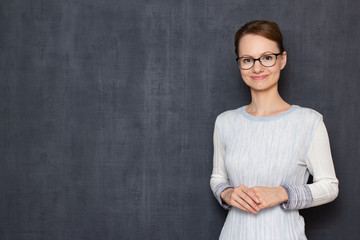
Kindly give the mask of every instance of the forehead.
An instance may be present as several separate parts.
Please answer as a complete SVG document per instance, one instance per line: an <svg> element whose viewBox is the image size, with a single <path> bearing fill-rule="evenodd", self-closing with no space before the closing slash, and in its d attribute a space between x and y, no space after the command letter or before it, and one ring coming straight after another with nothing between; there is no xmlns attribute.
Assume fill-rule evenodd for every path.
<svg viewBox="0 0 360 240"><path fill-rule="evenodd" d="M242 56L246 55L250 56L255 57L259 56L267 52L270 52L275 53L279 52L279 49L276 42L272 40L266 38L259 35L249 34L247 34L240 39L239 44L239 55Z"/></svg>

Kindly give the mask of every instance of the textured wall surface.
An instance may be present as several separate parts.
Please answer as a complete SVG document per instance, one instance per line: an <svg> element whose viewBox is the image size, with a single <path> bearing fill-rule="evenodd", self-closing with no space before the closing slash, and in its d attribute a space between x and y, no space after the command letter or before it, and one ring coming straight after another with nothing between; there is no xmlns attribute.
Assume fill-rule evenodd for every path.
<svg viewBox="0 0 360 240"><path fill-rule="evenodd" d="M281 75L280 92L289 103L313 108L323 114L329 133L336 172L340 182L340 196L331 204L301 211L305 217L308 239L358 239L360 232L357 221L360 217L360 206L356 203L360 193L360 154L359 123L360 29L359 16L360 2L356 0L328 1L301 1L233 0L227 1L191 0L38 0L34 1L0 0L0 240L75 239L207 239L217 239L226 215L213 196L209 187L209 181L212 168L212 131L216 116L226 110L236 108L249 103L249 90L242 82L236 66L233 45L233 34L243 23L255 19L270 19L278 22L283 31L288 58L288 64Z"/></svg>

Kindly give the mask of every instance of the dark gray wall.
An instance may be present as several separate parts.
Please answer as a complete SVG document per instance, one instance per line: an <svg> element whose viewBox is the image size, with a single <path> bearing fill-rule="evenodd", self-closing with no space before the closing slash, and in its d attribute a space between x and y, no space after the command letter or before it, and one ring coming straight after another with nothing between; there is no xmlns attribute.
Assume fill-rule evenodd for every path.
<svg viewBox="0 0 360 240"><path fill-rule="evenodd" d="M337 175L340 181L340 195L336 201L327 205L302 211L306 221L306 229L309 239L358 239L360 211L358 200L360 194L359 127L360 25L359 0L326 1L293 1L243 0L221 1L199 0L190 1L164 0L145 1L139 0L42 0L35 1L1 0L0 8L0 240L38 239L217 239L226 215L213 196L208 185L212 167L212 134L215 117L223 111L239 107L249 102L249 91L242 82L234 60L233 47L233 36L238 27L252 19L270 19L278 22L282 29L288 54L288 65L282 73L280 88L281 94L289 103L313 108L322 113L329 132Z"/></svg>

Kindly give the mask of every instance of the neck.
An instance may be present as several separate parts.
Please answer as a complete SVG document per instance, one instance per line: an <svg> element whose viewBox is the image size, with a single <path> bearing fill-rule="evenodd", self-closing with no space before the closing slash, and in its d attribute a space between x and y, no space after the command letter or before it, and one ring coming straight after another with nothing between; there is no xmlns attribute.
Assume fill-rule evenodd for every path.
<svg viewBox="0 0 360 240"><path fill-rule="evenodd" d="M247 112L255 116L270 116L278 114L287 110L291 107L291 106L282 99L278 91L277 85L272 88L264 91L256 91L258 90L251 89L251 96L252 100L250 104L249 104L247 108Z"/></svg>

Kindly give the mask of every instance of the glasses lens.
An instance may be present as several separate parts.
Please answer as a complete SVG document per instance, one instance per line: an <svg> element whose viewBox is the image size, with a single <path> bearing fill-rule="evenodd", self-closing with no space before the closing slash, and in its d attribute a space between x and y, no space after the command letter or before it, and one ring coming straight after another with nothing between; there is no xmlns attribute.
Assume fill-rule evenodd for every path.
<svg viewBox="0 0 360 240"><path fill-rule="evenodd" d="M242 57L240 59L239 57L238 64L239 62L239 67L245 70L248 69L250 69L253 65L254 60L252 58Z"/></svg>
<svg viewBox="0 0 360 240"><path fill-rule="evenodd" d="M268 54L263 56L260 58L260 60L263 66L268 67L269 67L273 66L276 62L276 55L272 54Z"/></svg>

